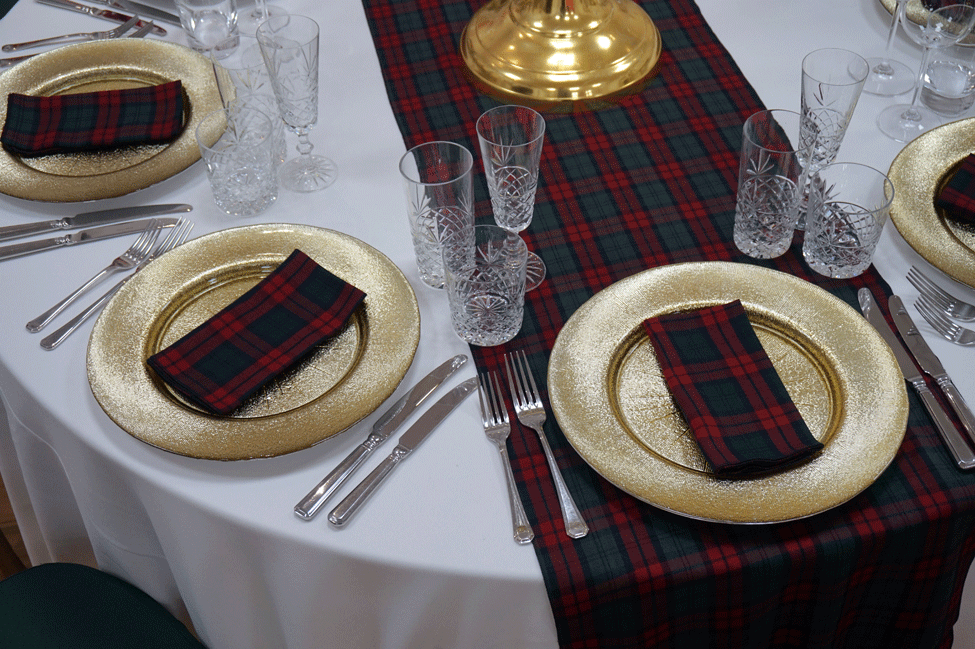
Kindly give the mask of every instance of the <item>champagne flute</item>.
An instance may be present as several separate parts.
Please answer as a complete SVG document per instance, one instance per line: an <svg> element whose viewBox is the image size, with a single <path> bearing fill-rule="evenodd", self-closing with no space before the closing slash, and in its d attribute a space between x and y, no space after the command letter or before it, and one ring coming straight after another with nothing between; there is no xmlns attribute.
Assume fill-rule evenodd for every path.
<svg viewBox="0 0 975 649"><path fill-rule="evenodd" d="M918 25L906 19L906 8L908 3L904 2L898 8L898 17L906 32L913 40L924 48L911 103L893 105L881 112L877 119L878 126L885 135L901 142L909 142L917 136L943 123L941 118L933 111L923 106L918 102L923 84L923 78L933 49L948 47L958 42L970 33L975 22L975 8L962 4L951 5L931 11L925 24Z"/></svg>
<svg viewBox="0 0 975 649"><path fill-rule="evenodd" d="M883 96L892 96L902 94L912 89L915 84L915 74L908 66L890 57L893 41L896 34L899 21L900 8L906 4L906 0L897 0L897 4L892 12L891 21L886 43L885 51L883 57L876 57L867 59L870 71L862 92Z"/></svg>
<svg viewBox="0 0 975 649"><path fill-rule="evenodd" d="M289 159L280 166L279 179L282 186L292 191L309 192L324 189L333 183L337 174L336 164L326 157L312 153L313 146L309 140L309 131L317 123L318 115L319 62L319 26L313 19L303 16L286 14L272 17L258 27L257 39L271 79L271 83L284 123L298 135L298 157Z"/></svg>
<svg viewBox="0 0 975 649"><path fill-rule="evenodd" d="M476 127L495 220L498 225L508 231L510 243L514 244L519 232L527 228L532 221L545 128L544 118L534 110L520 106L504 105L487 111L479 117ZM526 290L533 290L544 280L546 273L545 263L534 253L528 252Z"/></svg>

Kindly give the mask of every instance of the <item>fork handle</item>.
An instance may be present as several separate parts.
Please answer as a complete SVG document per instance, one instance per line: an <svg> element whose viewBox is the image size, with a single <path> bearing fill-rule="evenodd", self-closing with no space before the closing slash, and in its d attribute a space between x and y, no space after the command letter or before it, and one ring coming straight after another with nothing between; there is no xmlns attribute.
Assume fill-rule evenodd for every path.
<svg viewBox="0 0 975 649"><path fill-rule="evenodd" d="M88 33L75 33L18 43L3 45L2 50L6 52L13 52L31 48L40 47L50 45L98 40L98 36Z"/></svg>
<svg viewBox="0 0 975 649"><path fill-rule="evenodd" d="M945 376L937 379L938 384L949 401L967 432L970 440L975 444L975 417L961 393L956 388L950 377Z"/></svg>
<svg viewBox="0 0 975 649"><path fill-rule="evenodd" d="M587 535L589 530L574 501L557 464L554 455L542 428L541 427L531 426L537 433L541 444L555 484L563 517L566 534L572 538L581 538Z"/></svg>
<svg viewBox="0 0 975 649"><path fill-rule="evenodd" d="M48 336L41 340L40 346L47 350L53 350L58 346L83 323L102 308L109 300L125 283L131 276L124 278L95 302L63 326Z"/></svg>
<svg viewBox="0 0 975 649"><path fill-rule="evenodd" d="M40 331L68 306L84 293L100 282L117 268L113 266L108 266L101 271L84 284L61 301L39 316L27 323L26 327L28 331L35 333Z"/></svg>
<svg viewBox="0 0 975 649"><path fill-rule="evenodd" d="M519 544L526 544L531 542L535 536L525 512L516 484L510 464L510 460L505 443L503 442L498 446L504 468L505 475L512 516L514 540Z"/></svg>

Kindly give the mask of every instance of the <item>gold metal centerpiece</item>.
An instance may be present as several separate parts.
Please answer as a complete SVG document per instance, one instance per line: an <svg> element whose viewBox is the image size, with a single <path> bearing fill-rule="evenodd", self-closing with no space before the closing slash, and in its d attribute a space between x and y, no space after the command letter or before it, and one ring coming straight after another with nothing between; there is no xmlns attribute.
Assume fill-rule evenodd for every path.
<svg viewBox="0 0 975 649"><path fill-rule="evenodd" d="M659 31L645 11L630 0L491 0L470 19L462 36L460 50L472 81L483 91L505 102L519 103L560 111L598 108L615 100L641 91L652 77L662 49Z"/></svg>

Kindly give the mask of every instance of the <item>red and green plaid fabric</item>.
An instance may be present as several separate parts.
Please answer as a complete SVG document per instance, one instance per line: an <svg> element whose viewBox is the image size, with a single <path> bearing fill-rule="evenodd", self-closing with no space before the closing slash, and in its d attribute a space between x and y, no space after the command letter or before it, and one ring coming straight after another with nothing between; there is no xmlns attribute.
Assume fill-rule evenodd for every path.
<svg viewBox="0 0 975 649"><path fill-rule="evenodd" d="M191 400L209 410L221 414L229 413L276 376L292 367L316 346L341 329L366 295L337 277L299 250L295 250L286 260L253 288L172 345L150 357L147 362L166 383Z"/></svg>
<svg viewBox="0 0 975 649"><path fill-rule="evenodd" d="M912 393L909 427L900 453L875 483L852 501L811 518L769 526L733 526L696 521L653 508L604 481L573 451L550 412L544 428L566 480L592 531L583 540L566 537L552 480L536 435L514 422L509 442L514 471L536 535L533 544L549 594L560 644L566 649L667 648L950 648L964 577L975 553L975 475L957 470L916 396ZM830 280L813 273L801 259L801 237L780 259L758 262L738 253L732 238L742 124L763 105L691 0L638 0L660 30L664 47L658 76L642 94L597 112L548 115L534 221L521 235L548 265L548 280L527 295L524 327L513 341L495 348L471 347L479 370L503 370L503 353L524 350L546 402L549 352L568 317L598 290L646 268L686 261L717 260L756 264L801 276L856 306L856 290L867 285L878 297L891 292L873 269L852 280ZM408 148L424 141L452 140L478 152L474 123L483 111L498 104L469 85L458 50L462 30L483 0L363 0L391 104ZM474 180L477 218L491 222L491 207L480 164ZM780 80L799 89L799 69L794 78Z"/></svg>
<svg viewBox="0 0 975 649"><path fill-rule="evenodd" d="M715 475L722 477L750 476L788 467L806 460L824 447L810 432L757 336L740 301L649 318L643 323L671 394Z"/></svg>
<svg viewBox="0 0 975 649"><path fill-rule="evenodd" d="M940 192L936 200L936 205L943 210L948 217L960 222L975 225L975 155L969 155L962 161L949 181Z"/></svg>
<svg viewBox="0 0 975 649"><path fill-rule="evenodd" d="M127 145L167 142L176 137L183 129L183 94L180 80L149 87L49 96L34 96L12 93L7 96L7 111L0 142L10 151L23 156L35 156L109 148Z"/></svg>

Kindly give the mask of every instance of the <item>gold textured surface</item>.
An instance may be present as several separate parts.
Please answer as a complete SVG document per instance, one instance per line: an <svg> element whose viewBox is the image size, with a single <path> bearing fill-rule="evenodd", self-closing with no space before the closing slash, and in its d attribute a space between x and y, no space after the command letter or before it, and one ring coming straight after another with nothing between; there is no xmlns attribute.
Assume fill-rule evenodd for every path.
<svg viewBox="0 0 975 649"><path fill-rule="evenodd" d="M925 25L927 21L930 11L926 8L921 0L908 0L906 11L906 18L917 25ZM892 15L897 7L897 0L880 0L883 7ZM966 45L970 45L975 44L975 35L970 35L961 40L961 44ZM946 6L951 3L945 3Z"/></svg>
<svg viewBox="0 0 975 649"><path fill-rule="evenodd" d="M144 442L175 453L205 459L236 460L279 455L306 448L339 433L374 411L391 395L411 365L419 340L419 311L414 292L402 272L381 252L352 237L326 229L290 224L265 224L229 229L192 240L147 265L113 297L96 322L88 347L88 377L94 396L106 413L123 429ZM341 333L330 339L294 369L276 379L229 416L212 415L179 397L149 371L145 359L189 332L261 280L297 247L337 276L365 291L367 296Z"/></svg>
<svg viewBox="0 0 975 649"><path fill-rule="evenodd" d="M188 167L201 157L194 133L202 117L221 107L212 67L205 57L183 46L156 40L123 38L83 43L55 49L18 64L0 76L0 98L12 93L48 96L149 86L181 79L184 92L184 128L174 141L164 144L129 146L87 153L69 153L23 158L0 148L0 192L20 198L53 202L86 201L121 196L164 180ZM4 100L0 105L0 125L6 120L6 104ZM211 138L214 142L220 133L213 133Z"/></svg>
<svg viewBox="0 0 975 649"><path fill-rule="evenodd" d="M613 99L640 91L653 74L663 48L659 32L644 10L630 0L491 0L471 18L461 37L460 52L472 81L484 91L502 100L557 111L567 107L571 110L600 108Z"/></svg>
<svg viewBox="0 0 975 649"><path fill-rule="evenodd" d="M548 387L553 411L568 440L587 463L618 488L656 507L693 518L724 523L752 524L782 522L817 514L849 500L871 484L893 459L905 435L908 407L905 383L890 350L869 323L844 302L804 280L780 272L744 264L716 262L678 264L644 271L614 284L594 296L576 311L559 334L549 362ZM808 426L826 448L812 460L794 468L756 478L718 479L708 469L693 437L672 401L641 321L649 317L730 302L740 298L761 341Z"/></svg>
<svg viewBox="0 0 975 649"><path fill-rule="evenodd" d="M935 206L935 200L942 187L950 178L959 163L975 150L975 117L950 123L928 131L907 144L893 161L888 175L894 186L895 195L890 211L891 219L908 244L931 264L956 280L975 287L975 229L946 218Z"/></svg>

